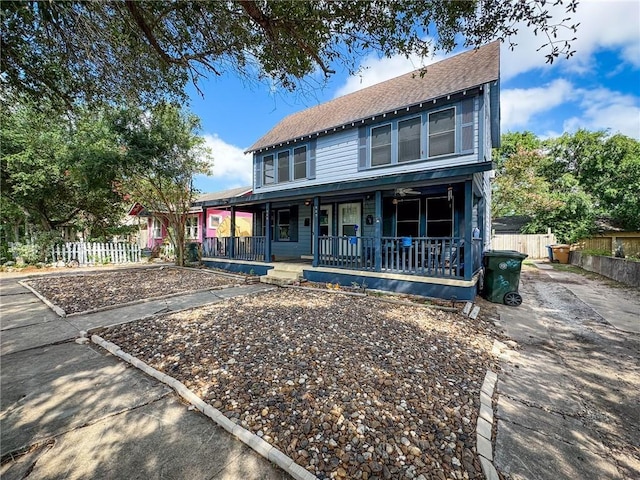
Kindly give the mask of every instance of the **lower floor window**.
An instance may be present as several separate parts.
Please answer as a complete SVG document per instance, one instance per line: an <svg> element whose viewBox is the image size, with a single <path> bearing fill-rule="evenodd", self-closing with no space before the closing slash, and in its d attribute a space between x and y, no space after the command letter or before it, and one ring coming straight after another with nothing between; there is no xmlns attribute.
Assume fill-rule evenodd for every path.
<svg viewBox="0 0 640 480"><path fill-rule="evenodd" d="M453 197L450 201L446 196L440 197L427 198L427 210L426 235L429 237L449 237L453 236Z"/></svg>
<svg viewBox="0 0 640 480"><path fill-rule="evenodd" d="M397 236L402 237L419 237L420 225L420 199L407 199L405 200L400 200L396 205L396 228Z"/></svg>
<svg viewBox="0 0 640 480"><path fill-rule="evenodd" d="M290 214L289 210L278 210L277 215L278 236L278 240L283 241L290 241Z"/></svg>
<svg viewBox="0 0 640 480"><path fill-rule="evenodd" d="M153 218L152 223L152 234L153 238L157 239L158 238L162 238L162 224L160 220L156 218Z"/></svg>
<svg viewBox="0 0 640 480"><path fill-rule="evenodd" d="M187 238L192 239L198 239L198 217L188 217L186 220L185 230L185 234Z"/></svg>

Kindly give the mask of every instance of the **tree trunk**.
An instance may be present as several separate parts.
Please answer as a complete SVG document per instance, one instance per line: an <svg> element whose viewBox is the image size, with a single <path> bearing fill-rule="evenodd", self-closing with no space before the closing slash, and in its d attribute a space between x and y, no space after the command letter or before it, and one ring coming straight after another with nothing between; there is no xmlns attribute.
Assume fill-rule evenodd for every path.
<svg viewBox="0 0 640 480"><path fill-rule="evenodd" d="M185 235L184 228L178 228L175 235L176 239L175 252L176 250L176 266L185 266L185 257L184 253L185 245Z"/></svg>

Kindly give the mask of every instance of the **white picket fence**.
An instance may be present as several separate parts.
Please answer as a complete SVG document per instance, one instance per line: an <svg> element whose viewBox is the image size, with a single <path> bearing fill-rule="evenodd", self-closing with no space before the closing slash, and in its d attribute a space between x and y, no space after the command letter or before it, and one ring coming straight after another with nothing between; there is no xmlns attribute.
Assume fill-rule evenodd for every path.
<svg viewBox="0 0 640 480"><path fill-rule="evenodd" d="M71 262L77 261L79 265L84 265L105 264L110 263L115 264L139 262L141 258L141 250L139 245L121 242L115 243L110 242L106 243L88 242L68 242L64 244L53 246L51 252L52 262L63 262L67 264Z"/></svg>

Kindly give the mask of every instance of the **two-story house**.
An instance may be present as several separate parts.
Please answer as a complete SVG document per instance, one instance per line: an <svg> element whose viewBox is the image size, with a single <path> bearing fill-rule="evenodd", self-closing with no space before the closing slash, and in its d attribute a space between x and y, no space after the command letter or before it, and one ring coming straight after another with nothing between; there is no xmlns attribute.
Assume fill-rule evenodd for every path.
<svg viewBox="0 0 640 480"><path fill-rule="evenodd" d="M499 144L499 42L495 42L428 66L425 72L416 71L363 89L286 117L253 145L253 194L201 203L203 208L230 209L232 221L238 211L253 213L253 236L218 238L204 244L205 264L219 268L277 276L277 271L295 269L308 280L350 285L354 282L373 288L444 298L472 299L475 295L481 269L481 256L490 239L490 196L491 150Z"/></svg>

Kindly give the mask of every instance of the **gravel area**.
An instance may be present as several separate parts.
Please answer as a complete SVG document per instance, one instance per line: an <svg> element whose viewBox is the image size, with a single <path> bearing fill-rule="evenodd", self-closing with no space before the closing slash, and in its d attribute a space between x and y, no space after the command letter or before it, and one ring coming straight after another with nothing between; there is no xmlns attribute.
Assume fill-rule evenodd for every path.
<svg viewBox="0 0 640 480"><path fill-rule="evenodd" d="M128 302L203 289L220 287L240 283L232 277L214 274L209 272L189 269L169 267L158 267L156 268L142 268L76 275L50 276L29 280L27 283L53 303L63 309L67 314L81 312Z"/></svg>
<svg viewBox="0 0 640 480"><path fill-rule="evenodd" d="M484 478L475 451L475 431L481 385L487 368L496 368L491 354L493 327L481 317L473 321L461 315L419 306L394 305L377 299L291 289L280 289L249 297L236 298L218 304L119 326L102 332L102 336L157 369L175 377L224 414L272 444L320 478L387 479L450 479Z"/></svg>

